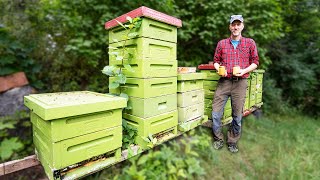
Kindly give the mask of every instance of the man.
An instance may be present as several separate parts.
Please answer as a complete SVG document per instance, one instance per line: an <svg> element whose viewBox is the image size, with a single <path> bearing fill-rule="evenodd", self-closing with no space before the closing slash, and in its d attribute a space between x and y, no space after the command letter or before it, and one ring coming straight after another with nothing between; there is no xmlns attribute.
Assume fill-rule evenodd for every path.
<svg viewBox="0 0 320 180"><path fill-rule="evenodd" d="M224 39L218 42L215 52L214 59L214 67L218 72L220 66L225 66L226 71L224 75L220 75L221 77L218 83L214 97L212 106L213 108L212 114L213 122L214 146L215 149L220 149L223 147L224 141L222 130L221 118L223 114L225 105L229 97L231 98L232 112L232 121L229 127L227 135L227 140L228 150L233 153L238 152L238 148L237 143L240 138L241 132L241 122L245 100L247 84L247 79L251 71L257 68L259 61L258 53L255 42L253 39L242 37L241 33L244 28L244 20L242 15L231 15L229 29L231 32L230 38ZM240 66L240 69L237 74L233 75L233 66Z"/></svg>

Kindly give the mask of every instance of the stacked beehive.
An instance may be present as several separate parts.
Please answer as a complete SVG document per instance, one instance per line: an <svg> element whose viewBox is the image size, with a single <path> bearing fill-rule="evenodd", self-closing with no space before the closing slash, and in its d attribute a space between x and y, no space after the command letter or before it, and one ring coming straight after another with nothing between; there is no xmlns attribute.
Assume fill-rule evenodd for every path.
<svg viewBox="0 0 320 180"><path fill-rule="evenodd" d="M250 84L249 101L249 108L253 107L254 106L260 106L262 103L262 94L263 76L264 70L254 70L250 75Z"/></svg>
<svg viewBox="0 0 320 180"><path fill-rule="evenodd" d="M178 96L178 107L179 131L184 132L194 128L202 123L206 119L203 119L204 111L204 100L203 79L205 78L205 74L201 73L189 73L185 74L178 74L178 90L177 88Z"/></svg>
<svg viewBox="0 0 320 180"><path fill-rule="evenodd" d="M126 99L118 97L86 91L78 92L53 93L43 94L37 94L25 96L24 101L25 105L31 110L31 120L33 127L33 143L34 141L37 156L44 168L47 175L50 179L54 178L55 172L65 168L71 165L75 165L91 158L105 154L108 155L110 163L118 162L121 156L122 136L122 108L126 107Z"/></svg>
<svg viewBox="0 0 320 180"><path fill-rule="evenodd" d="M213 64L203 64L198 66L198 67L201 71L199 72L207 74L206 75L206 77L204 81L205 102L205 113L203 113L209 117L209 119L212 119L212 103L215 91L217 87L218 81L220 78L220 77L216 71L217 70L212 70L214 69ZM222 120L222 124L226 124L230 122L232 119L232 115L231 102L230 98L229 98L226 103L224 110L223 116L221 122Z"/></svg>
<svg viewBox="0 0 320 180"><path fill-rule="evenodd" d="M122 63L126 64L130 64L134 71L130 71L123 67L122 72L126 75L127 79L125 84L116 89L110 89L110 93L126 93L129 97L128 106L132 108L125 110L123 115L128 124L134 126L138 129L138 135L134 141L144 149L148 148L146 140L150 134L154 137L160 134L169 133L177 134L178 115L177 112L177 62L176 58L177 38L177 27L181 27L181 20L156 11L146 7L141 7L132 11L106 23L106 29L109 29L109 46L116 48L119 52L123 50L123 44L118 42L120 37L125 33L124 27L119 27L117 21L125 23L127 16L134 18L139 16L142 20L141 26L137 31L137 37L126 42L125 48L132 56L132 60L128 61L128 57L125 57L124 62L117 60L113 56L109 56L109 64L121 67ZM111 83L116 79L111 77L108 82Z"/></svg>

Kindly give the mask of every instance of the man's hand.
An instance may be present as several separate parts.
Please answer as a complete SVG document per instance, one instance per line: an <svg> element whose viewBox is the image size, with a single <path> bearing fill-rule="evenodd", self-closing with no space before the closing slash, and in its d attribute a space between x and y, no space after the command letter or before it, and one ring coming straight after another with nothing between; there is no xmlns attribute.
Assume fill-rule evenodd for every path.
<svg viewBox="0 0 320 180"><path fill-rule="evenodd" d="M246 73L245 69L241 69L240 68L239 73L233 75L239 77L240 77L244 75L245 73L246 75Z"/></svg>

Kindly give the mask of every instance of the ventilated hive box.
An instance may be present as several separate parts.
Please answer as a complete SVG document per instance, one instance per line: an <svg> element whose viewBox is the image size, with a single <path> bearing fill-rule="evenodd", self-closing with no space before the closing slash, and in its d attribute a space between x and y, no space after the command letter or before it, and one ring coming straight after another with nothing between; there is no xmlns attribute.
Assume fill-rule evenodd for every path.
<svg viewBox="0 0 320 180"><path fill-rule="evenodd" d="M33 127L33 138L37 154L49 177L53 170L58 170L93 157L113 151L118 151L116 158L120 158L120 148L122 145L122 116L121 112L122 108L126 107L126 99L118 97L86 91L81 91L77 92L65 92L59 93L37 94L25 96L24 101L25 105L31 110L31 120Z"/></svg>
<svg viewBox="0 0 320 180"><path fill-rule="evenodd" d="M177 43L177 27L175 26L164 23L148 18L142 17L141 20L141 24L140 28L135 31L133 32L135 32L137 36L135 37L144 37L154 39L171 42L176 43ZM126 30L121 26L116 27L109 30L109 44L115 43L121 41L126 34Z"/></svg>
<svg viewBox="0 0 320 180"><path fill-rule="evenodd" d="M190 91L183 93L177 93L178 99L178 107L185 107L196 104L203 103L204 101L204 90L202 89L198 90Z"/></svg>
<svg viewBox="0 0 320 180"><path fill-rule="evenodd" d="M128 106L132 108L130 109L126 109L123 111L129 114L143 118L146 118L168 112L173 111L177 109L177 94L168 94L170 95L159 96L151 98L140 98L130 97L128 102Z"/></svg>
<svg viewBox="0 0 320 180"><path fill-rule="evenodd" d="M114 89L109 89L109 92L117 94L124 93L131 97L144 98L148 98L166 95L176 93L177 83L177 78L175 77L168 77L164 78L152 78L148 79L132 78L127 78L126 83L127 84L122 85L118 88ZM114 77L110 77L109 79L109 83L115 82L116 78Z"/></svg>
<svg viewBox="0 0 320 180"><path fill-rule="evenodd" d="M178 79L178 85L177 92L184 92L196 90L201 89L203 89L203 80L206 76L205 74L201 73L190 73L186 74L178 74L177 81Z"/></svg>
<svg viewBox="0 0 320 180"><path fill-rule="evenodd" d="M257 82L256 87L256 104L260 103L262 102L262 98L263 82L263 73L266 71L264 70L254 70L254 73L256 73Z"/></svg>
<svg viewBox="0 0 320 180"><path fill-rule="evenodd" d="M180 123L184 122L189 121L196 118L201 117L204 115L204 102L202 102L197 104L196 104L185 107L178 107L179 120L179 124Z"/></svg>
<svg viewBox="0 0 320 180"><path fill-rule="evenodd" d="M217 70L202 70L199 72L207 74L206 75L206 76L205 80L209 80L218 81L220 79L220 75L215 71Z"/></svg>
<svg viewBox="0 0 320 180"><path fill-rule="evenodd" d="M168 132L173 134L175 135L177 134L178 116L177 110L175 110L170 112L164 113L150 117L146 118L143 118L136 116L124 113L123 117L127 122L130 125L138 129L138 135L135 140L136 144L140 146L144 149L147 149L147 144L148 144L144 139L148 137L150 135L155 136L160 133Z"/></svg>

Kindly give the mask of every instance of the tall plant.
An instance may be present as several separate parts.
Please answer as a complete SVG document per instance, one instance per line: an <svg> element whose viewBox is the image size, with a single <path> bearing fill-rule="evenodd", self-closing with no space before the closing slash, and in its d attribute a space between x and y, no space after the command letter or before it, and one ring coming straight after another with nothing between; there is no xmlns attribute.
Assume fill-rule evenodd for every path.
<svg viewBox="0 0 320 180"><path fill-rule="evenodd" d="M128 40L129 40L138 36L137 32L141 25L141 18L137 17L133 19L129 16L127 16L128 23L124 24L120 23L122 22L117 21L119 25L120 25L124 28L125 32L125 34L121 40L116 39L112 39L119 45L121 45L121 47L120 52L117 47L109 46L109 55L114 56L115 56L116 60L121 61L121 65L119 66L109 65L104 67L102 71L103 74L105 74L110 77L116 77L114 82L109 83L109 89L114 89L118 88L121 84L125 84L126 82L126 76L123 72L123 68L131 72L135 72L134 71L130 65L130 62L133 58L133 54L128 52L126 45L127 45ZM128 100L128 95L120 92L119 96L124 97ZM125 56L127 60L126 62L125 60Z"/></svg>

